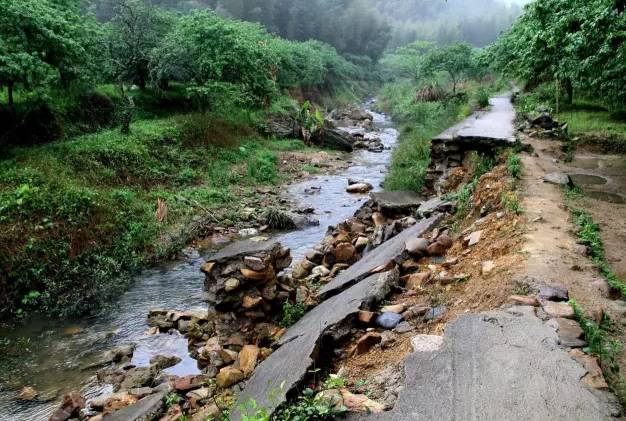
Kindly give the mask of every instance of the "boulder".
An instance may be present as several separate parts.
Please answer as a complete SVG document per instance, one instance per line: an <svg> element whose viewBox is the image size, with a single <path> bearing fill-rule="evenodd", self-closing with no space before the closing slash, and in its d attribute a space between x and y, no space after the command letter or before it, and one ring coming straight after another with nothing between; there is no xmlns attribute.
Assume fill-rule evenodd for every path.
<svg viewBox="0 0 626 421"><path fill-rule="evenodd" d="M406 241L405 245L405 249L409 254L417 256L422 256L426 254L428 249L429 243L427 239L421 238L411 238Z"/></svg>
<svg viewBox="0 0 626 421"><path fill-rule="evenodd" d="M541 304L543 309L548 316L555 318L564 318L573 319L575 316L574 310L568 303L562 302L542 301Z"/></svg>
<svg viewBox="0 0 626 421"><path fill-rule="evenodd" d="M60 406L53 412L49 418L49 421L65 421L71 418L78 418L79 416L80 410L84 408L86 404L85 398L81 394L77 392L71 392L64 395L62 399Z"/></svg>
<svg viewBox="0 0 626 421"><path fill-rule="evenodd" d="M572 185L572 182L570 176L564 173L560 172L555 172L547 174L543 177L543 181L548 183L557 185L561 186L565 186Z"/></svg>
<svg viewBox="0 0 626 421"><path fill-rule="evenodd" d="M348 243L341 243L336 246L335 251L335 259L337 263L350 263L356 260L356 249L352 244Z"/></svg>
<svg viewBox="0 0 626 421"><path fill-rule="evenodd" d="M180 363L182 359L176 356L168 356L158 355L151 358L149 362L152 367L157 371L161 371L171 367L175 366Z"/></svg>
<svg viewBox="0 0 626 421"><path fill-rule="evenodd" d="M465 243L469 246L473 246L479 243L481 239L483 231L476 231L474 232L473 232L465 238Z"/></svg>
<svg viewBox="0 0 626 421"><path fill-rule="evenodd" d="M402 319L402 315L392 312L387 312L382 314L376 318L376 324L385 329L391 330L395 328L399 324Z"/></svg>
<svg viewBox="0 0 626 421"><path fill-rule="evenodd" d="M364 395L359 395L353 394L346 389L342 389L341 392L344 406L351 412L364 412L370 414L382 413L385 409L384 405L374 401Z"/></svg>
<svg viewBox="0 0 626 421"><path fill-rule="evenodd" d="M260 351L258 346L254 345L245 345L242 349L239 354L239 368L243 373L244 377L248 377L254 370L256 366Z"/></svg>
<svg viewBox="0 0 626 421"><path fill-rule="evenodd" d="M346 188L346 192L351 193L366 193L372 190L373 190L373 186L371 184L367 183L359 183L350 185Z"/></svg>
<svg viewBox="0 0 626 421"><path fill-rule="evenodd" d="M218 386L223 389L227 388L242 381L245 377L242 371L232 366L230 366L221 369L216 377L216 381Z"/></svg>

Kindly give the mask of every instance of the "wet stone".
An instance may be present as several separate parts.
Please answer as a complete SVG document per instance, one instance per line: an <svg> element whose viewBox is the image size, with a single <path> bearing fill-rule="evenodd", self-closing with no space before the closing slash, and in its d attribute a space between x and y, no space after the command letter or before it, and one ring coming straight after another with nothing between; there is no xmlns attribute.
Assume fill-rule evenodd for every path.
<svg viewBox="0 0 626 421"><path fill-rule="evenodd" d="M556 301L569 301L568 289L565 285L557 284L547 285L549 284L544 284L539 287L539 298L543 300Z"/></svg>
<svg viewBox="0 0 626 421"><path fill-rule="evenodd" d="M398 325L402 319L402 316L399 314L391 312L386 312L377 317L376 324L383 328L390 330L394 329Z"/></svg>
<svg viewBox="0 0 626 421"><path fill-rule="evenodd" d="M566 186L571 184L571 180L569 176L567 174L560 172L555 172L547 174L543 177L543 181L548 183L557 185L562 186Z"/></svg>

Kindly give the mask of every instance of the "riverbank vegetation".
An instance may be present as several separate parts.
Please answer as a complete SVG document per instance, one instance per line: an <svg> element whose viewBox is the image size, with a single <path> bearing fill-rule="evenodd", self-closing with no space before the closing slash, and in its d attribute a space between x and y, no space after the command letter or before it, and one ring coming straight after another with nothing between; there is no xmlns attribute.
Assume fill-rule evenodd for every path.
<svg viewBox="0 0 626 421"><path fill-rule="evenodd" d="M390 114L400 126L400 138L393 155L390 171L385 180L385 188L392 190L407 190L420 192L424 186L426 171L430 162L430 143L431 139L456 122L470 115L472 111L488 106L489 95L495 92L507 90L507 85L489 73L480 51L473 49L469 44L457 43L446 46L440 46L427 42L419 41L398 49L384 59L383 64L390 79L383 87L380 94L380 107Z"/></svg>
<svg viewBox="0 0 626 421"><path fill-rule="evenodd" d="M338 54L333 47L318 41L295 42L276 37L257 24L229 20L207 10L187 14L171 13L138 0L119 0L109 21L101 23L82 9L79 2L55 0L0 0L0 85L0 147L3 155L0 164L0 317L5 318L36 312L68 317L94 311L124 290L133 271L148 263L172 255L209 224L233 224L239 220L239 207L255 196L256 187L282 182L277 160L278 151L306 150L301 141L268 139L264 134L267 115L298 112L298 101L311 98L318 104L355 100L365 86L366 71Z"/></svg>

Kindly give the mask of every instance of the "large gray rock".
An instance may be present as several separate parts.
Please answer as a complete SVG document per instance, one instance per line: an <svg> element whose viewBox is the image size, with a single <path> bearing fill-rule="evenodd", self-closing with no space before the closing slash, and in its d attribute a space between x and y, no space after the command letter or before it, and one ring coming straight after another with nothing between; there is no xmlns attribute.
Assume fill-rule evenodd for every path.
<svg viewBox="0 0 626 421"><path fill-rule="evenodd" d="M544 182L561 186L567 186L572 184L570 176L564 173L560 172L554 172L548 174L543 177Z"/></svg>
<svg viewBox="0 0 626 421"><path fill-rule="evenodd" d="M377 206L380 211L408 211L417 209L424 200L424 199L413 192L407 191L385 191L383 192L378 192L370 193L370 196Z"/></svg>
<svg viewBox="0 0 626 421"><path fill-rule="evenodd" d="M419 222L415 225L406 229L399 234L367 254L355 264L348 269L342 272L318 292L319 298L324 298L338 293L351 285L360 281L372 273L374 269L384 266L397 257L405 250L405 242L410 238L420 237L435 227L443 218L440 214Z"/></svg>
<svg viewBox="0 0 626 421"><path fill-rule="evenodd" d="M463 421L535 420L605 420L620 410L611 394L588 389L580 381L587 371L557 345L557 335L553 329L545 325L535 316L532 307L514 307L509 310L462 315L446 327L443 347L435 352L424 352L411 354L405 362L406 385L392 411L373 415L353 415L348 419L405 421L416 420Z"/></svg>
<svg viewBox="0 0 626 421"><path fill-rule="evenodd" d="M392 287L398 283L399 273L395 270L371 276L349 289L322 303L307 314L283 336L278 344L279 348L268 357L255 371L237 398L231 420L236 421L241 418L239 407L253 399L261 408L266 408L271 412L284 402L287 394L302 382L310 369L314 367L314 356L319 350L319 346L323 336L330 333L333 327L340 324L351 316L356 316L361 309L371 309L388 295Z"/></svg>
<svg viewBox="0 0 626 421"><path fill-rule="evenodd" d="M217 253L211 256L207 261L218 262L254 254L271 251L275 248L280 247L280 243L272 240L265 241L245 240L241 240L230 244L222 249Z"/></svg>
<svg viewBox="0 0 626 421"><path fill-rule="evenodd" d="M164 398L170 390L166 385L160 385L156 393L145 397L132 405L121 409L112 413L107 414L101 419L104 421L150 421L158 417L163 413L165 405L164 402Z"/></svg>

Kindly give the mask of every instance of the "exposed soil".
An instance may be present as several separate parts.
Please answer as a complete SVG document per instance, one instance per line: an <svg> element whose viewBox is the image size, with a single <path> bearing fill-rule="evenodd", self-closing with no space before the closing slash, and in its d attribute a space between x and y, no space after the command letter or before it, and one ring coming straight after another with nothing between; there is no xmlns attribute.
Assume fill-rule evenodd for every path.
<svg viewBox="0 0 626 421"><path fill-rule="evenodd" d="M523 256L520 251L523 244L524 224L523 217L503 210L500 200L503 193L513 191L514 186L503 165L499 165L492 171L482 176L473 196L471 211L464 219L449 218L438 231L443 232L446 226L454 228L455 243L442 258L423 258L417 262L411 261L405 263L402 275L430 270L434 277L426 285L414 290L405 290L390 297L389 304L403 304L408 308L418 305L430 307L445 306L446 310L441 316L427 322L411 320L412 330L403 334L393 333L390 346L377 346L366 354L349 357L337 363L335 369L340 370L350 385L358 391L360 387L365 387L373 399L383 400L385 389L374 386L359 386L367 379L371 379L394 366L400 367L400 363L412 352L410 339L417 334L442 334L447 323L463 313L495 309L504 304L517 286L518 274L523 263ZM468 248L464 240L466 235L479 230L483 231L480 242ZM446 272L447 277L463 276L467 280L451 283L436 282L436 276ZM483 275L483 262L493 261L494 269ZM492 211L481 219L480 212L485 206ZM347 348L355 346L353 341Z"/></svg>

